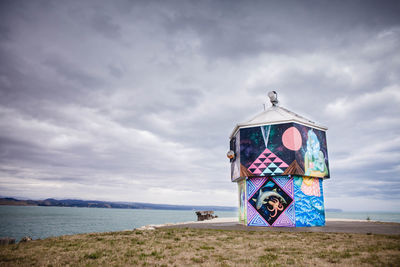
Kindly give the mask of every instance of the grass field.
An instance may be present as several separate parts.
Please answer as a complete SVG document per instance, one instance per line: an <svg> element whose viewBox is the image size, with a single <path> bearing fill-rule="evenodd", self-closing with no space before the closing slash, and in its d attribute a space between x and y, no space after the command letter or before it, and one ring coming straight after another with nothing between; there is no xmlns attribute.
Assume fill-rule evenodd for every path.
<svg viewBox="0 0 400 267"><path fill-rule="evenodd" d="M289 265L300 266L352 265L395 266L400 266L400 235L394 235L323 233L263 232L193 229L161 229L151 231L130 231L74 235L51 238L12 245L0 246L0 266L49 266L70 265L87 266L108 265L173 266L192 265L215 266L285 266Z"/></svg>

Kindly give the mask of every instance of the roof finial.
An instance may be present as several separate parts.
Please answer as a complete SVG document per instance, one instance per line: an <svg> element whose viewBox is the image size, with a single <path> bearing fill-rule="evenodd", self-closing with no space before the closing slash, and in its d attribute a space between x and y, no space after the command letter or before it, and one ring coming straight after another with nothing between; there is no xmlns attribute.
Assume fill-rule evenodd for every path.
<svg viewBox="0 0 400 267"><path fill-rule="evenodd" d="M276 91L271 91L268 93L268 97L269 97L271 102L273 106L277 106L279 101L278 102L277 95Z"/></svg>

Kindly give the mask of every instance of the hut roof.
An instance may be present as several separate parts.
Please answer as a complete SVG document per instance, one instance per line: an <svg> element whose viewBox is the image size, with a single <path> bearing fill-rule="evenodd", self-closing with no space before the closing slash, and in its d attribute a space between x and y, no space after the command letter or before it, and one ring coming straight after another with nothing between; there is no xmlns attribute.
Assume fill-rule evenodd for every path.
<svg viewBox="0 0 400 267"><path fill-rule="evenodd" d="M326 131L328 128L297 114L285 108L275 105L274 105L254 117L246 122L237 124L234 129L230 137L231 139L240 128L245 128L266 125L278 124L294 122L314 128L321 130Z"/></svg>

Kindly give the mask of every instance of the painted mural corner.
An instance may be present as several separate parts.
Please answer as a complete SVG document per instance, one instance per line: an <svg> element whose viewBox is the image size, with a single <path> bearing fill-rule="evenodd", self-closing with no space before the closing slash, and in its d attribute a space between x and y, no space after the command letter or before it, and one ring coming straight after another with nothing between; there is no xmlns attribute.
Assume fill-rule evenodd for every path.
<svg viewBox="0 0 400 267"><path fill-rule="evenodd" d="M295 226L293 198L293 179L283 176L281 177L264 177L252 178L247 180L247 192L248 196L247 201L247 226L260 226L289 227L293 227Z"/></svg>
<svg viewBox="0 0 400 267"><path fill-rule="evenodd" d="M246 196L246 180L243 179L242 181L238 182L239 203L239 209L238 213L239 219L239 223L246 225L247 223L247 215Z"/></svg>
<svg viewBox="0 0 400 267"><path fill-rule="evenodd" d="M328 158L326 144L325 133L314 129L308 129L307 134L306 149L303 157L304 161L304 175L314 177L326 177L329 175L328 166Z"/></svg>
<svg viewBox="0 0 400 267"><path fill-rule="evenodd" d="M234 158L231 159L231 181L234 181L240 178L241 177L240 172L241 172L240 167L240 132L238 132L230 141L230 150L234 152Z"/></svg>

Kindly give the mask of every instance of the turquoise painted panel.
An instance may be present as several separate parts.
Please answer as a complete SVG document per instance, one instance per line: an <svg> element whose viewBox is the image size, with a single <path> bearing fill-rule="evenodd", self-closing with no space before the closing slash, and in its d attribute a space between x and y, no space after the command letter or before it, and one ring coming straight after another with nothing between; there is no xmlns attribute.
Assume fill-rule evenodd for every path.
<svg viewBox="0 0 400 267"><path fill-rule="evenodd" d="M296 227L309 226L325 226L325 215L323 193L323 179L319 178L304 177L294 176L294 187L295 209L295 215Z"/></svg>

